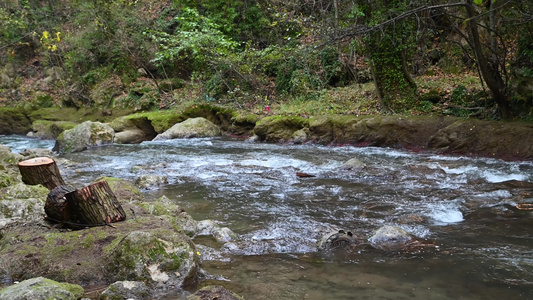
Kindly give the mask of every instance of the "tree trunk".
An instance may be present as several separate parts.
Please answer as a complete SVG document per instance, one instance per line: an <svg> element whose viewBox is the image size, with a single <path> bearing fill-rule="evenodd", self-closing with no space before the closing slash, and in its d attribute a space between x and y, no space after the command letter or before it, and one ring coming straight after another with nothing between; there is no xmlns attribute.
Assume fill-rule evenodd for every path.
<svg viewBox="0 0 533 300"><path fill-rule="evenodd" d="M38 157L32 159L26 160L18 163L18 167L20 172L22 176L22 181L29 185L34 185L41 184L50 190L51 190L58 186L65 184L61 176L58 168L55 162L52 158L46 157Z"/></svg>
<svg viewBox="0 0 533 300"><path fill-rule="evenodd" d="M126 219L126 214L106 181L102 181L90 185L78 190L65 194L67 205L67 214L70 223L66 225L80 228L105 225L111 223L121 221Z"/></svg>
<svg viewBox="0 0 533 300"><path fill-rule="evenodd" d="M478 29L478 25L476 21L477 14L472 0L467 0L465 6L468 19L467 20L467 28L469 37L481 75L487 86L491 92L493 99L498 106L502 118L507 119L511 119L511 113L506 93L507 87L501 75L500 70L494 68L490 63L482 50L483 45L480 40Z"/></svg>

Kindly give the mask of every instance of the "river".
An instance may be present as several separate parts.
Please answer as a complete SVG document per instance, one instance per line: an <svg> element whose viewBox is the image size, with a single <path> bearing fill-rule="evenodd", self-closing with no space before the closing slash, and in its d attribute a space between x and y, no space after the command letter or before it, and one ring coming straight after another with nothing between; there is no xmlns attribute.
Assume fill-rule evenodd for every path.
<svg viewBox="0 0 533 300"><path fill-rule="evenodd" d="M228 138L209 139L181 139L130 145L110 145L61 156L73 162L70 166L59 165L64 179L75 184L87 185L99 176L112 176L134 181L143 174L165 175L169 184L143 191L147 199L154 200L164 195L181 206L197 220L211 219L221 226L229 228L239 235L238 240L220 244L210 237L201 236L194 238L202 257L202 267L209 275L208 283L220 284L249 299L533 299L533 211L516 209L518 204L533 202L533 161L509 162L496 159L437 155L430 153L415 153L385 148L254 143ZM385 252L368 248L353 250L317 251L317 245L324 234L341 229L352 232L362 240L382 225L397 226L433 243L434 247L411 252ZM10 146L16 152L33 147L51 148L54 141L42 141L19 136L0 136L0 143ZM341 165L354 157L367 165L363 170L342 170ZM297 177L296 172L304 172L315 177Z"/></svg>

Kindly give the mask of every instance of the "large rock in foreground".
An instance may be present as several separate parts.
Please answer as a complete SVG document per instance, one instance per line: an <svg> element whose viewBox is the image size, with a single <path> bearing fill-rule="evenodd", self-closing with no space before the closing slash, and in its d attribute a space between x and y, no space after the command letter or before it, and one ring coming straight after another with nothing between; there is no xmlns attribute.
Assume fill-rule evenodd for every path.
<svg viewBox="0 0 533 300"><path fill-rule="evenodd" d="M23 281L15 285L0 290L0 300L46 300L50 299L63 300L76 300L81 298L84 294L84 290L81 286L67 283L61 283L41 277L34 278Z"/></svg>
<svg viewBox="0 0 533 300"><path fill-rule="evenodd" d="M213 123L206 119L201 117L192 118L177 124L176 124L166 131L156 136L155 140L161 140L181 138L209 137L212 137L221 135L220 128Z"/></svg>
<svg viewBox="0 0 533 300"><path fill-rule="evenodd" d="M108 125L103 123L87 121L78 125L71 129L67 130L60 134L53 149L55 151L62 153L79 152L91 147L99 146L113 143L115 134L114 130Z"/></svg>

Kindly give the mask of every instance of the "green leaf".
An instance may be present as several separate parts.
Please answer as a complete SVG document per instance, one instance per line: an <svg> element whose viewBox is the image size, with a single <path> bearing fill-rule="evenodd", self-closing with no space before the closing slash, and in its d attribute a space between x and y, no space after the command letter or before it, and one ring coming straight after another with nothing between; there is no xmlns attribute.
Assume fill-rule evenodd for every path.
<svg viewBox="0 0 533 300"><path fill-rule="evenodd" d="M474 0L474 3L479 6L482 4L482 0Z"/></svg>

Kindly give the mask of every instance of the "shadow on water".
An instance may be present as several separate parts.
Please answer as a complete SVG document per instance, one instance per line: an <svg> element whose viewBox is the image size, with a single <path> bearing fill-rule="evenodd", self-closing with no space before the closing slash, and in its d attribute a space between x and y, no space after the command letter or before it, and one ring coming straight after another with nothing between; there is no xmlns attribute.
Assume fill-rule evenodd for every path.
<svg viewBox="0 0 533 300"><path fill-rule="evenodd" d="M238 240L220 244L209 237L196 237L195 241L201 254L203 267L209 275L203 285L210 283L220 284L250 299L533 299L533 212L516 208L519 203L533 203L533 163L403 152L391 149L260 144L224 139L190 139L145 143L138 145L116 145L96 148L63 156L74 163L70 167L60 166L62 174L72 182L84 185L101 176L113 176L135 181L141 174L166 175L169 184L144 191L146 198L153 200L164 195L181 206L197 220L211 219L239 234ZM420 238L434 241L437 246L420 252L390 253L373 249L318 251L316 246L324 234L341 229L351 230L363 241L381 225L391 225L403 228ZM342 169L343 163L353 158L358 159L367 166L356 170ZM315 176L304 178L295 176L298 171Z"/></svg>

